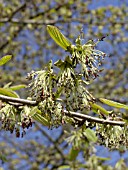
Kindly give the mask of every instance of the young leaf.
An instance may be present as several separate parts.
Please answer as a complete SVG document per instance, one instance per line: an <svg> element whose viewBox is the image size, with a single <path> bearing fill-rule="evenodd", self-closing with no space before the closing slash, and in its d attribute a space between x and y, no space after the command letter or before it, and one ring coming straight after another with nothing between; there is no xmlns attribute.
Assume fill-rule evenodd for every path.
<svg viewBox="0 0 128 170"><path fill-rule="evenodd" d="M69 159L70 161L74 161L77 157L79 153L79 149L77 149L71 148L69 155Z"/></svg>
<svg viewBox="0 0 128 170"><path fill-rule="evenodd" d="M38 121L40 123L45 126L49 126L49 123L47 119L39 114L40 113L35 112L35 114L31 113L34 115L32 116L34 120Z"/></svg>
<svg viewBox="0 0 128 170"><path fill-rule="evenodd" d="M50 35L55 42L64 49L67 50L67 47L71 45L71 43L60 31L57 27L51 25L47 25L47 30Z"/></svg>
<svg viewBox="0 0 128 170"><path fill-rule="evenodd" d="M103 98L99 98L99 99L101 102L110 106L118 108L122 108L128 110L128 105L126 105L116 102Z"/></svg>
<svg viewBox="0 0 128 170"><path fill-rule="evenodd" d="M98 105L94 103L90 103L91 106L93 110L97 113L98 113L98 109L102 114L109 115L109 111L108 111L99 105Z"/></svg>
<svg viewBox="0 0 128 170"><path fill-rule="evenodd" d="M61 68L61 66L65 63L61 60L59 60L53 64L55 65L55 66L59 68Z"/></svg>
<svg viewBox="0 0 128 170"><path fill-rule="evenodd" d="M11 86L12 82L10 82L6 84L2 87L5 88L9 88Z"/></svg>
<svg viewBox="0 0 128 170"><path fill-rule="evenodd" d="M65 59L66 62L70 64L72 64L72 61L70 57L68 55Z"/></svg>
<svg viewBox="0 0 128 170"><path fill-rule="evenodd" d="M3 95L11 97L19 98L18 94L10 89L2 88L0 88L0 94Z"/></svg>
<svg viewBox="0 0 128 170"><path fill-rule="evenodd" d="M19 85L8 87L12 90L15 91L16 90L20 90L21 88L25 88L27 86L25 84L21 84Z"/></svg>
<svg viewBox="0 0 128 170"><path fill-rule="evenodd" d="M87 138L89 141L96 142L97 140L97 138L95 132L89 128L87 128L84 133Z"/></svg>
<svg viewBox="0 0 128 170"><path fill-rule="evenodd" d="M55 92L55 97L56 99L59 98L64 88L63 86L62 86L58 88L56 94Z"/></svg>
<svg viewBox="0 0 128 170"><path fill-rule="evenodd" d="M8 62L12 57L12 55L7 55L3 57L0 59L0 66L1 66Z"/></svg>
<svg viewBox="0 0 128 170"><path fill-rule="evenodd" d="M37 113L41 114L39 113L41 113L38 108L37 106L36 106L32 108L30 112L30 114L32 117Z"/></svg>

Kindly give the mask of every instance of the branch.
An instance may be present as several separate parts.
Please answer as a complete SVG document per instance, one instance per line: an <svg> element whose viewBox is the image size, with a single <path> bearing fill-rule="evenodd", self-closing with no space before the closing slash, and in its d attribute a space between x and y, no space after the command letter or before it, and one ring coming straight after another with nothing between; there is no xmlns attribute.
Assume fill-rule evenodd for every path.
<svg viewBox="0 0 128 170"><path fill-rule="evenodd" d="M34 125L39 129L44 136L52 143L53 143L54 146L58 152L58 154L59 152L61 156L64 160L65 158L65 157L61 149L56 142L57 141L54 141L52 137L48 135L49 134L44 131L46 130L43 130L38 124Z"/></svg>
<svg viewBox="0 0 128 170"><path fill-rule="evenodd" d="M113 125L124 126L125 124L125 122L121 121L115 121L106 119L102 119L95 117L94 117L80 113L76 112L69 111L71 112L64 110L64 113L68 116L72 117L76 117L84 119L89 121L90 122L94 122L102 124L108 124Z"/></svg>
<svg viewBox="0 0 128 170"><path fill-rule="evenodd" d="M8 21L9 20L11 20L15 14L16 14L20 11L24 9L26 6L26 2L20 6L14 11L13 11L9 17Z"/></svg>
<svg viewBox="0 0 128 170"><path fill-rule="evenodd" d="M116 125L120 126L124 126L125 124L125 122L121 121L117 121L105 119L101 119L96 117L94 117L84 114L76 112L75 112L64 110L65 115L66 115L70 117L74 117L84 120L88 120L90 122L94 122L102 124L108 124L116 126ZM37 104L37 102L36 101L32 101L24 99L10 97L6 96L0 95L0 100L7 102L7 103L12 102L13 102L14 106L16 102L16 105L20 104L19 105L20 107L21 103L23 105L32 105L32 106ZM60 101L60 99L57 100Z"/></svg>
<svg viewBox="0 0 128 170"><path fill-rule="evenodd" d="M31 18L32 19L28 19L20 20L22 19L12 18L11 20L8 18L3 18L5 19L1 19L0 22L1 23L9 23L9 22L11 23L23 25L29 24L44 25L52 24L54 25L56 23L63 23L67 22L65 23L75 22L79 22L85 24L87 24L87 21L85 19L77 18L67 18L66 20L62 19L56 19L58 20L52 19L51 21L51 19L47 21L41 21L43 20L36 21L38 20L34 20ZM125 23L124 21L116 22L118 21L113 21L112 24L125 24ZM96 26L97 25L101 24L99 22L95 22Z"/></svg>
<svg viewBox="0 0 128 170"><path fill-rule="evenodd" d="M61 8L69 5L68 4L67 2L65 3L61 3L59 4L55 7L48 8L48 9L42 12L40 12L30 17L30 19L32 19L36 18L40 16L44 16L44 15L49 13L49 12L53 10L57 11ZM48 17L48 16L47 15L47 17Z"/></svg>
<svg viewBox="0 0 128 170"><path fill-rule="evenodd" d="M0 22L1 23L10 23L22 25L31 24L42 25L55 24L57 22L59 22L59 20L54 20L44 21L40 20L42 21L38 21L30 19L20 20L22 19L12 18L10 21L9 18L3 18L5 19L1 19Z"/></svg>
<svg viewBox="0 0 128 170"><path fill-rule="evenodd" d="M11 97L6 96L2 95L0 95L0 100L4 101L8 103L9 102L14 102L14 106L16 102L17 107L19 103L20 106L21 104L24 105L36 105L37 103L38 102L34 101L23 99Z"/></svg>

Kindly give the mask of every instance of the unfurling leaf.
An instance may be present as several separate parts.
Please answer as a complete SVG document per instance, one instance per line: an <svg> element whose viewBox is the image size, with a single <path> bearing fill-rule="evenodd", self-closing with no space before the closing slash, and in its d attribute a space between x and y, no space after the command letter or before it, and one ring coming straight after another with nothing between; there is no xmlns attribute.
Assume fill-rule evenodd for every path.
<svg viewBox="0 0 128 170"><path fill-rule="evenodd" d="M116 108L122 108L128 110L128 105L126 105L116 102L103 98L99 98L99 100L103 103Z"/></svg>
<svg viewBox="0 0 128 170"><path fill-rule="evenodd" d="M0 66L1 66L8 62L12 57L12 55L7 55L3 57L0 59Z"/></svg>
<svg viewBox="0 0 128 170"><path fill-rule="evenodd" d="M71 45L71 43L60 31L57 27L51 25L47 25L47 30L50 35L55 42L64 49L67 50L67 47Z"/></svg>

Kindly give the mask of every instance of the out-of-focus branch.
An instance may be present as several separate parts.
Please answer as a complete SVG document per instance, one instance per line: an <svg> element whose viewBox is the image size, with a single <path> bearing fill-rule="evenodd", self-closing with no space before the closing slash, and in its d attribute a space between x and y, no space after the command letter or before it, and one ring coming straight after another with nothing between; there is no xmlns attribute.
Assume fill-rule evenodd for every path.
<svg viewBox="0 0 128 170"><path fill-rule="evenodd" d="M64 110L64 114L70 117L73 117L78 118L84 120L88 120L90 122L94 122L102 124L108 124L113 125L124 126L125 124L125 122L121 121L117 121L106 119L102 119L95 117L94 117L84 114L77 112L75 112ZM0 95L0 100L5 101L8 103L11 102L14 102L12 103L10 104L13 104L14 103L14 106L16 102L17 105L18 103L20 107L21 103L23 105L36 105L37 103L36 101L32 101L24 99L10 97L6 96Z"/></svg>
<svg viewBox="0 0 128 170"><path fill-rule="evenodd" d="M41 21L43 20L39 21L30 19L21 20L20 18L20 20L16 18L14 18L10 20L8 19L10 18L3 18L5 19L0 19L0 23L10 23L8 22L15 24L23 25L30 24L43 25L50 24L54 24L60 20L55 20Z"/></svg>
<svg viewBox="0 0 128 170"><path fill-rule="evenodd" d="M23 4L14 11L12 13L9 17L4 19L0 19L0 21L2 20L6 20L6 22L0 22L0 23L7 23L11 22L12 19L14 15L20 11L21 10L22 10L26 7L26 3ZM13 36L12 37L13 40L16 36L17 38L17 35L21 32L23 28L23 23L22 26L21 25L17 31L16 30ZM3 50L10 42L10 40L5 41L0 47L0 50Z"/></svg>
<svg viewBox="0 0 128 170"><path fill-rule="evenodd" d="M45 133L47 132L41 128L38 124L35 125L47 139L54 144L54 146L58 152L58 154L59 152L61 156L64 160L65 158L65 157L61 149L56 142L57 141L52 140L54 139L52 138L47 134L49 133Z"/></svg>
<svg viewBox="0 0 128 170"><path fill-rule="evenodd" d="M35 21L34 22L32 21L30 20L33 19L41 15L45 15L47 13L54 8L50 8L49 9L43 12L41 12L35 15L29 17L29 19L24 21L22 21L19 19L17 19L13 18L14 15L21 10L25 8L27 4L25 3L22 5L13 12L10 16L10 17L2 19L0 19L0 23L12 23L21 25L17 31L16 31L12 37L12 39L15 39L17 36L23 29L26 24L30 24L29 23L28 21L30 21L31 24L36 24L38 23L34 23ZM10 42L10 40L6 40L0 47L0 50L3 50ZM59 4L59 5L55 7L55 10L57 10L62 7L68 4L69 3L64 3L66 4ZM55 22L54 20L54 23L49 21L48 23L43 23L43 25L46 24L44 25L49 24L54 24ZM41 22L37 25L42 24L42 22Z"/></svg>
<svg viewBox="0 0 128 170"><path fill-rule="evenodd" d="M79 22L85 24L88 22L84 19L78 18L67 18L65 21L64 19L50 20L45 21L39 20L39 21L31 19L27 19L21 20L20 18L20 20L16 18L14 18L10 20L8 19L10 18L3 18L5 19L0 19L0 23L8 23L8 22L21 25L29 24L44 25L50 24L61 23L70 22L68 23L73 22ZM125 24L125 23L124 21L120 21L116 22L118 21L113 21L112 24ZM95 22L96 25L100 24L99 22Z"/></svg>
<svg viewBox="0 0 128 170"><path fill-rule="evenodd" d="M8 19L10 22L11 20L15 14L22 10L26 7L26 3L23 4L14 11L12 12Z"/></svg>
<svg viewBox="0 0 128 170"><path fill-rule="evenodd" d="M48 8L48 9L42 12L40 12L30 17L30 19L33 19L37 17L42 16L49 13L50 11L54 9L56 11L60 9L62 7L64 7L68 5L67 1L66 3L63 3L59 4L53 8L52 6L52 8Z"/></svg>

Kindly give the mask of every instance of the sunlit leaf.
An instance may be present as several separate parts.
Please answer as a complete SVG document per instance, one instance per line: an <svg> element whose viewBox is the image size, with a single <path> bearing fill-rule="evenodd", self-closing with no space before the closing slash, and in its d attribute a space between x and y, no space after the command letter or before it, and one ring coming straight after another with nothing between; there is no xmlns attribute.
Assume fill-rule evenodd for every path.
<svg viewBox="0 0 128 170"><path fill-rule="evenodd" d="M0 94L3 95L7 96L12 97L18 98L19 97L18 94L10 89L2 88L0 88Z"/></svg>
<svg viewBox="0 0 128 170"><path fill-rule="evenodd" d="M58 170L69 170L70 166L68 165L61 165L63 166L59 166Z"/></svg>
<svg viewBox="0 0 128 170"><path fill-rule="evenodd" d="M6 84L5 83L4 88L9 88L12 83L13 82L10 82Z"/></svg>
<svg viewBox="0 0 128 170"><path fill-rule="evenodd" d="M62 60L59 60L53 64L59 68L61 67L64 62Z"/></svg>
<svg viewBox="0 0 128 170"><path fill-rule="evenodd" d="M94 103L90 103L90 104L92 108L95 112L95 113L99 114L98 112L99 110L102 114L109 115L110 114L109 111L108 111L99 105L98 105Z"/></svg>
<svg viewBox="0 0 128 170"><path fill-rule="evenodd" d="M55 98L59 98L64 88L63 86L62 86L58 88L56 93L55 94Z"/></svg>
<svg viewBox="0 0 128 170"><path fill-rule="evenodd" d="M96 142L97 141L97 137L94 131L89 128L87 128L84 133L88 140L92 142Z"/></svg>
<svg viewBox="0 0 128 170"><path fill-rule="evenodd" d="M107 157L99 157L97 156L98 159L103 161L107 161L111 159Z"/></svg>
<svg viewBox="0 0 128 170"><path fill-rule="evenodd" d="M45 126L49 126L49 124L48 120L44 117L40 115L41 114L34 112L36 113L32 116L33 118L34 119L40 123Z"/></svg>
<svg viewBox="0 0 128 170"><path fill-rule="evenodd" d="M110 106L118 108L122 108L128 110L128 105L126 105L116 102L103 98L99 98L99 99L101 102Z"/></svg>
<svg viewBox="0 0 128 170"><path fill-rule="evenodd" d="M38 106L36 106L32 108L30 112L30 115L33 116L37 113L40 112L41 113L37 107Z"/></svg>
<svg viewBox="0 0 128 170"><path fill-rule="evenodd" d="M0 59L0 66L1 66L8 62L12 57L12 55L7 55L3 57Z"/></svg>
<svg viewBox="0 0 128 170"><path fill-rule="evenodd" d="M50 35L56 43L64 49L67 50L67 47L71 45L71 43L60 31L57 27L51 25L47 25L47 30Z"/></svg>
<svg viewBox="0 0 128 170"><path fill-rule="evenodd" d="M14 90L19 90L26 87L26 85L25 84L22 84L18 85L9 87L10 89L16 91Z"/></svg>
<svg viewBox="0 0 128 170"><path fill-rule="evenodd" d="M65 61L69 63L70 64L72 64L72 60L71 59L68 55L65 59Z"/></svg>

